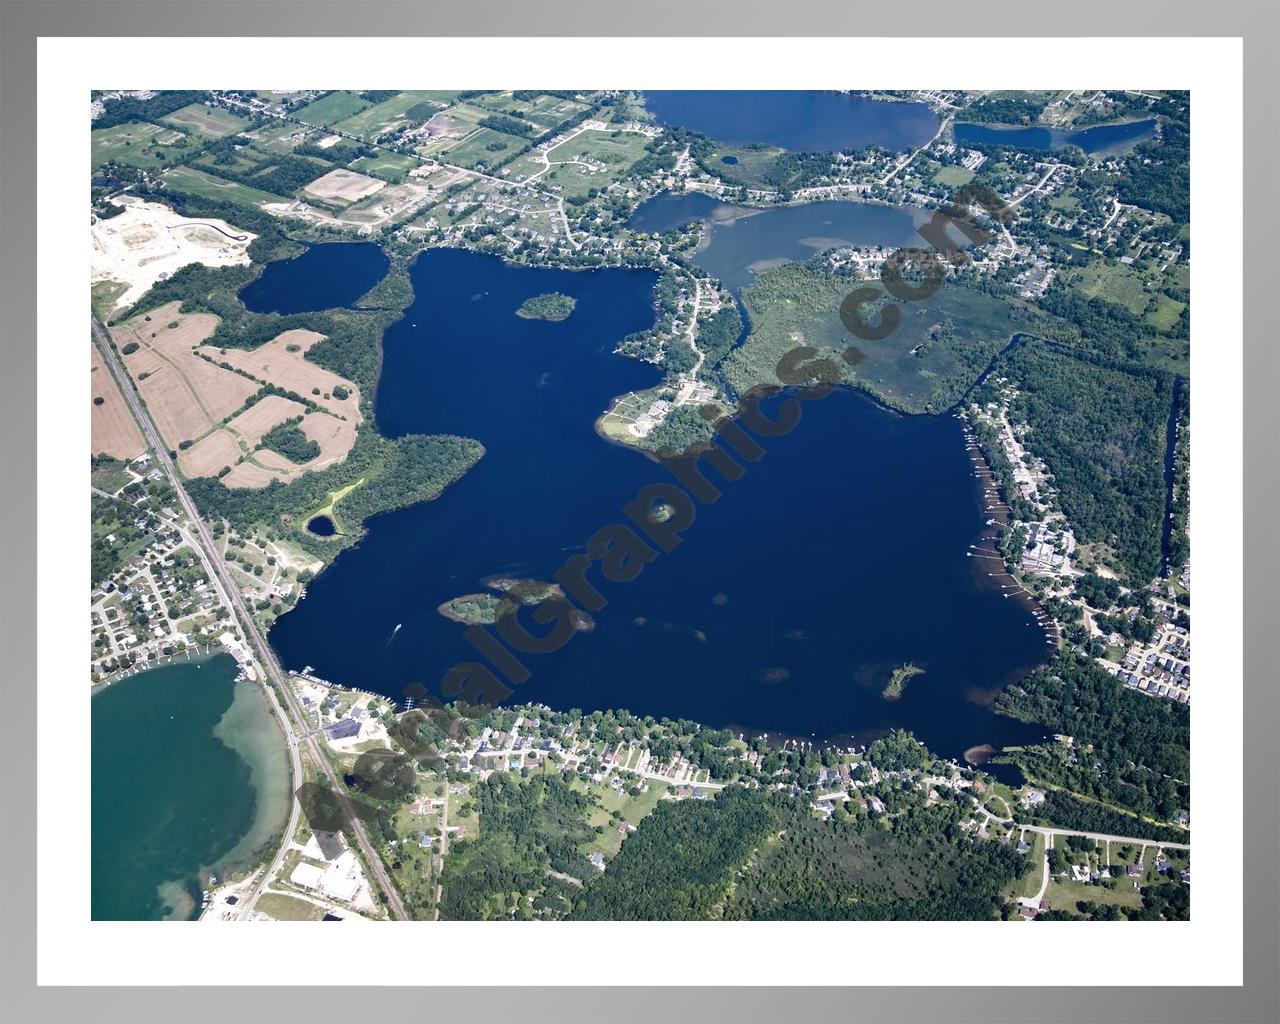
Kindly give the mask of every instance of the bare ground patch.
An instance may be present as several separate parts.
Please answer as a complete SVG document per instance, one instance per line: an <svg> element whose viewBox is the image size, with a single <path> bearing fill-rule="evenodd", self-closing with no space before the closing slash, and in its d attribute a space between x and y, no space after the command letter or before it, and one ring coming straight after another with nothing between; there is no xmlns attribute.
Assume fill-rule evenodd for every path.
<svg viewBox="0 0 1280 1024"><path fill-rule="evenodd" d="M335 169L305 186L304 191L319 198L351 203L370 196L384 188L386 183L378 179L345 169Z"/></svg>
<svg viewBox="0 0 1280 1024"><path fill-rule="evenodd" d="M186 451L180 451L178 459L179 467L187 477L214 476L225 467L233 467L242 456L242 452L235 438L225 430L218 430L206 436Z"/></svg>

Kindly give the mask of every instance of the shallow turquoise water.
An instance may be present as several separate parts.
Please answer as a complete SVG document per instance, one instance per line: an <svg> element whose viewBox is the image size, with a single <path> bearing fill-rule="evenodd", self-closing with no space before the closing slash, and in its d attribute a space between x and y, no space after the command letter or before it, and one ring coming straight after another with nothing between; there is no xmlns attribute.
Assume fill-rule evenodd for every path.
<svg viewBox="0 0 1280 1024"><path fill-rule="evenodd" d="M92 919L97 920L168 920L192 918L198 913L201 889L209 873L222 875L251 861L255 852L283 826L288 807L289 777L283 739L263 694L255 684L235 681L237 663L226 654L198 661L180 661L119 681L92 697Z"/></svg>

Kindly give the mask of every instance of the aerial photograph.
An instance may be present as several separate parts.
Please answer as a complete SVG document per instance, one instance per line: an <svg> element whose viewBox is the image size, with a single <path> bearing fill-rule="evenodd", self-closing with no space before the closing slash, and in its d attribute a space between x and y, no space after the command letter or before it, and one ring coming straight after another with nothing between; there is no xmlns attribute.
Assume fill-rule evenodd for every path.
<svg viewBox="0 0 1280 1024"><path fill-rule="evenodd" d="M1169 921L1190 919L1190 93L1155 90L978 91L941 88L878 91L378 90L93 91L90 106L92 919L127 921L831 920Z"/></svg>

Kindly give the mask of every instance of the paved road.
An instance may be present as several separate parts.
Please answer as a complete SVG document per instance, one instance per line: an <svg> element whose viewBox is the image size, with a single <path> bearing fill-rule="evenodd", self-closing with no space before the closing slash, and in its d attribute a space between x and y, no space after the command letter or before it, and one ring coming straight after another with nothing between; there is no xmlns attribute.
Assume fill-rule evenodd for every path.
<svg viewBox="0 0 1280 1024"><path fill-rule="evenodd" d="M206 525L182 484L164 443L119 360L105 330L96 318L91 318L92 335L109 370L143 432L159 467L169 479L193 528L191 540L224 603L235 613L268 681L276 685L264 688L283 726L290 752L295 784L302 782L298 743L307 743L314 760L324 773L334 793L345 793L345 788L307 724L307 720L272 651L257 626L215 545ZM396 919L407 920L408 915L379 855L372 845L361 820L352 817L352 829L369 868L382 890L388 906ZM296 830L300 807L294 799L289 824L275 858L246 904L245 914L252 908L268 879L278 870ZM284 697L287 714L277 701L276 690Z"/></svg>

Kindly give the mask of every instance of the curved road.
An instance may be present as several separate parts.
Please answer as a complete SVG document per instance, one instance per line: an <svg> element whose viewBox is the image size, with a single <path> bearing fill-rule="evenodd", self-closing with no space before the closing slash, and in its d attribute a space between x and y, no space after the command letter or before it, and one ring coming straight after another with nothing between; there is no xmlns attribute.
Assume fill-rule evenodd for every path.
<svg viewBox="0 0 1280 1024"><path fill-rule="evenodd" d="M308 725L302 710L277 661L246 605L194 504L184 488L164 443L117 356L106 331L96 318L91 317L92 336L108 368L152 450L158 464L174 489L193 528L192 540L211 579L226 604L234 611L266 677L264 681L276 684L264 687L281 722L289 747L295 785L301 782L299 743L305 743L326 777L333 792L345 795L345 788ZM360 818L350 815L351 827L368 867L380 886L392 916L407 921L408 915L379 855L372 845ZM247 914L270 878L279 868L296 829L300 806L294 798L289 825L275 858L250 897L242 913ZM277 699L276 690L283 697L288 711L287 715Z"/></svg>

